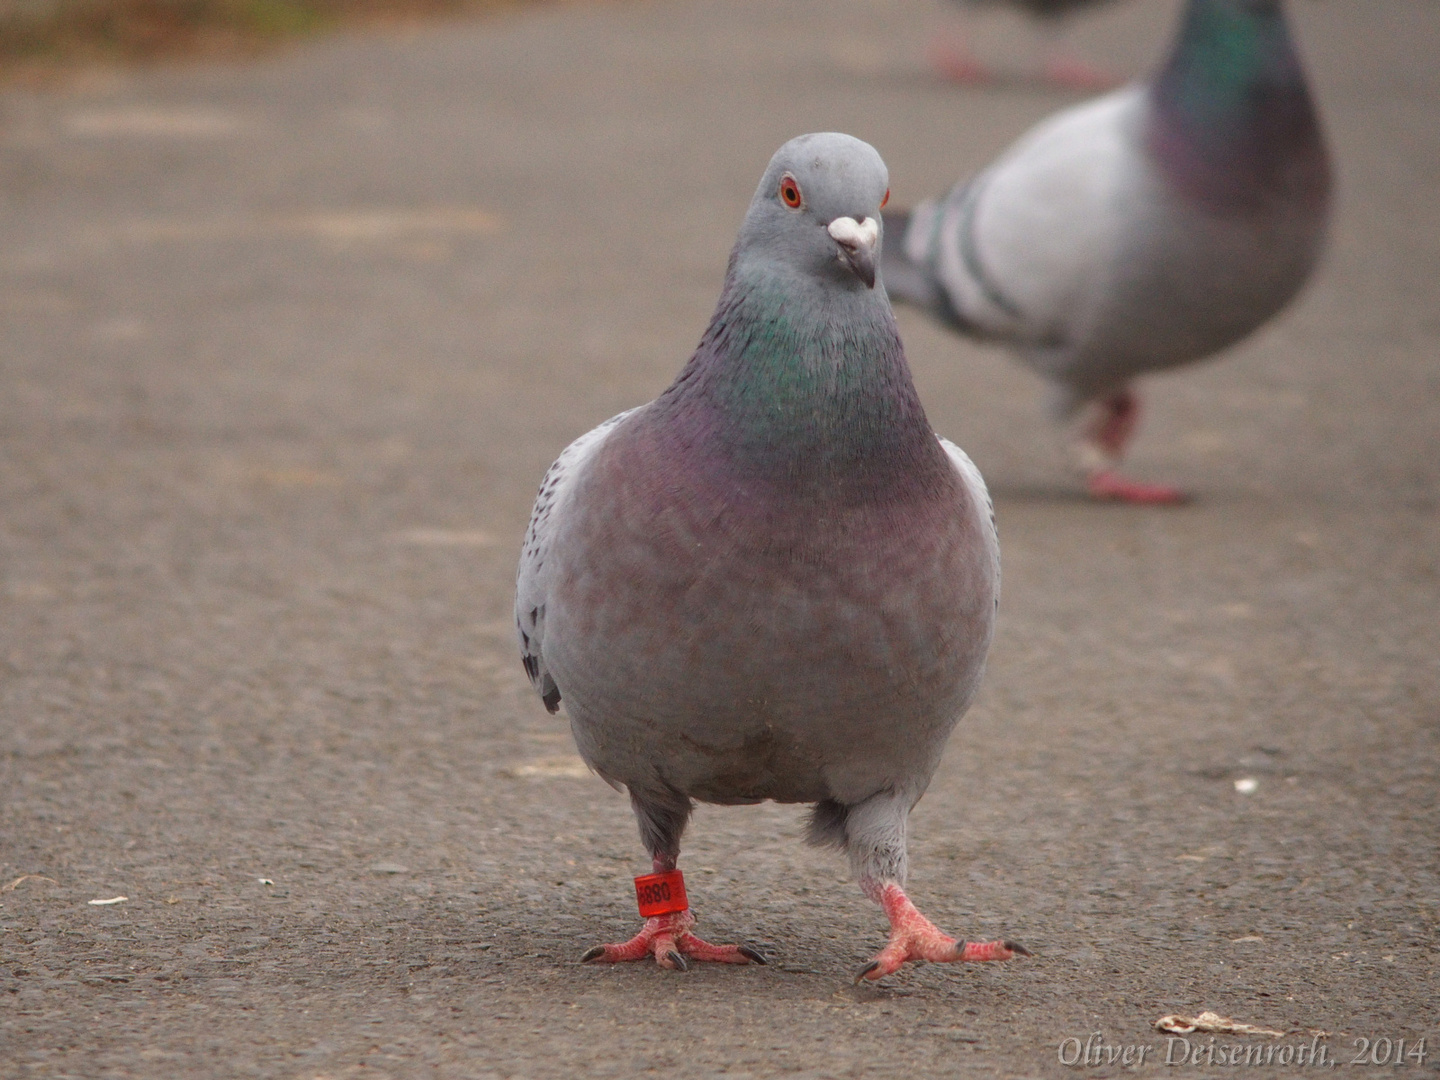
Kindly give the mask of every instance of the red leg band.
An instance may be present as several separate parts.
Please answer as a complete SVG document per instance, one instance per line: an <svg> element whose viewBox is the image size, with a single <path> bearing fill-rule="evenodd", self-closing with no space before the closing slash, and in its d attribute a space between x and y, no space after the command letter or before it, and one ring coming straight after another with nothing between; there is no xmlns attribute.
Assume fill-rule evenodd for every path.
<svg viewBox="0 0 1440 1080"><path fill-rule="evenodd" d="M634 881L639 912L642 917L649 918L688 910L688 904L682 871L676 870L637 876Z"/></svg>

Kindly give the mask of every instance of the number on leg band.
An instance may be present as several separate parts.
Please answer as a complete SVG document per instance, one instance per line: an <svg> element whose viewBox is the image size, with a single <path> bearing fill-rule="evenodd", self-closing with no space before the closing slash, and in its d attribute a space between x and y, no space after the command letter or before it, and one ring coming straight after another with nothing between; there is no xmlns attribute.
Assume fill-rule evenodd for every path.
<svg viewBox="0 0 1440 1080"><path fill-rule="evenodd" d="M637 876L634 880L640 916L647 918L683 911L689 907L682 872L678 870Z"/></svg>

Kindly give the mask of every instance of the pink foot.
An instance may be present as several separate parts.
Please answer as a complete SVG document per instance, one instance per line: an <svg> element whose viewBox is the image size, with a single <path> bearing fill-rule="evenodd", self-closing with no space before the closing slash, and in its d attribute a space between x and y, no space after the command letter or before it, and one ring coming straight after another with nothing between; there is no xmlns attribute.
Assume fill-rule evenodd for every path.
<svg viewBox="0 0 1440 1080"><path fill-rule="evenodd" d="M968 86L986 85L995 81L995 74L971 55L964 47L948 42L936 42L929 51L930 62L942 77L949 81Z"/></svg>
<svg viewBox="0 0 1440 1080"><path fill-rule="evenodd" d="M1066 57L1057 57L1048 61L1043 68L1043 78L1051 84L1065 89L1084 92L1099 92L1113 89L1123 84L1124 80L1113 74L1074 58Z"/></svg>
<svg viewBox="0 0 1440 1080"><path fill-rule="evenodd" d="M1114 470L1101 470L1090 475L1087 485L1090 496L1095 499L1143 505L1180 505L1189 501L1188 494L1177 488L1165 485L1154 485L1128 479Z"/></svg>
<svg viewBox="0 0 1440 1080"><path fill-rule="evenodd" d="M767 962L758 951L748 946L714 945L704 941L690 932L697 920L690 910L650 917L639 933L627 942L594 946L581 957L581 963L599 962L610 963L640 960L651 954L661 968L688 970L687 957L694 960L736 964L756 963L763 965Z"/></svg>
<svg viewBox="0 0 1440 1080"><path fill-rule="evenodd" d="M908 960L923 960L934 962L973 962L1007 960L1017 955L1030 956L1028 950L1013 941L998 941L985 943L959 942L943 933L917 910L898 884L892 882L883 887L881 903L893 927L886 947L857 973L856 982L877 980L898 970Z"/></svg>

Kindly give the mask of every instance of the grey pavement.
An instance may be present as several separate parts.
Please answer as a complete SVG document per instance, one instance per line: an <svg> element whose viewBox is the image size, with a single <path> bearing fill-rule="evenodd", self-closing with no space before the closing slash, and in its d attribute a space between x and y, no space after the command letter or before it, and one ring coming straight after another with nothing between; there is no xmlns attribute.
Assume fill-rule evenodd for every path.
<svg viewBox="0 0 1440 1080"><path fill-rule="evenodd" d="M987 684L912 820L912 896L952 934L1022 940L1037 956L1003 966L914 968L862 990L849 977L883 940L884 922L830 855L800 846L797 807L701 808L682 863L706 934L760 945L769 968L580 967L584 948L634 932L632 875L647 869L625 800L587 772L524 682L508 610L518 543L540 474L569 439L664 387L695 344L716 296L734 231L771 151L803 130L845 129L881 149L900 205L944 187L1070 98L1030 87L961 91L930 76L922 56L945 5L887 0L654 0L563 5L302 46L257 63L83 73L53 88L0 91L0 1077L115 1077L1108 1075L1122 1066L1063 1066L1069 1038L1151 1049L1139 1073L1175 1075L1157 1017L1208 1010L1287 1033L1278 1049L1322 1042L1334 1061L1428 1037L1429 1060L1382 1071L1433 1074L1440 1059L1440 647L1440 6L1428 0L1331 0L1291 3L1339 162L1340 204L1329 260L1293 311L1218 362L1154 380L1134 472L1190 487L1198 502L1178 511L1082 502L1045 421L1038 382L1000 352L959 342L906 311L900 324L932 422L971 453L996 493L1006 585ZM1176 5L1151 0L1108 8L1076 33L1088 54L1136 72L1157 55ZM1183 1075L1239 1075L1246 1070L1204 1063Z"/></svg>

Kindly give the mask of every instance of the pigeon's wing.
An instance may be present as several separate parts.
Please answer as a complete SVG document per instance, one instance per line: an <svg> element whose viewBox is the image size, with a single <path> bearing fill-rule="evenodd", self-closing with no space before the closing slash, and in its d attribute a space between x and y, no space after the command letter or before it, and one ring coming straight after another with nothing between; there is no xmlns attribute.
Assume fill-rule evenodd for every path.
<svg viewBox="0 0 1440 1080"><path fill-rule="evenodd" d="M1143 87L1129 87L1063 112L1034 128L988 169L952 190L943 200L916 207L904 236L906 259L928 269L953 310L955 321L972 333L1038 349L1061 348L1083 334L1089 316L1103 302L1110 268L1135 208L1125 201L1141 163L1138 146L1146 105Z"/></svg>
<svg viewBox="0 0 1440 1080"><path fill-rule="evenodd" d="M998 536L993 502L981 473L966 453L960 447L941 436L936 435L976 506L980 508L983 516L982 524L985 542L990 554L993 569L997 607L1001 575Z"/></svg>
<svg viewBox="0 0 1440 1080"><path fill-rule="evenodd" d="M546 472L537 495L523 545L517 576L515 611L517 635L523 665L534 687L551 713L557 712L561 698L559 689L544 662L543 648L546 604L550 585L548 557L558 518L563 515L566 501L576 479L607 437L621 421L636 410L631 409L614 417L572 442Z"/></svg>

